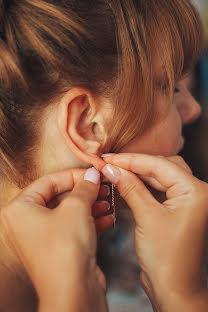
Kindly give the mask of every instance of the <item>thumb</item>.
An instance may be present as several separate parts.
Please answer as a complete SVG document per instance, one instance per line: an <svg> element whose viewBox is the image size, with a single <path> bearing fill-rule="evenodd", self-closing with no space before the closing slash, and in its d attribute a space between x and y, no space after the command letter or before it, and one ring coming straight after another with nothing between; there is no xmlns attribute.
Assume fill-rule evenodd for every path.
<svg viewBox="0 0 208 312"><path fill-rule="evenodd" d="M68 204L69 201L69 204L72 198L77 201L80 207L84 207L88 215L91 215L91 208L94 203L97 199L99 193L100 187L100 172L93 167L87 170L84 176L84 179L76 183L76 184L69 196L62 202L62 207L64 204L64 206Z"/></svg>

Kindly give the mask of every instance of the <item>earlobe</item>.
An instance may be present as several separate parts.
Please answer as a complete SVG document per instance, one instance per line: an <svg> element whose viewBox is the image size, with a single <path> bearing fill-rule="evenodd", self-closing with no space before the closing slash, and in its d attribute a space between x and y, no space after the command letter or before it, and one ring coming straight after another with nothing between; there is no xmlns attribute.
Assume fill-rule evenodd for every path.
<svg viewBox="0 0 208 312"><path fill-rule="evenodd" d="M102 146L102 139L101 141L102 134L96 135L94 129L100 127L95 123L96 117L95 105L93 97L87 91L80 88L73 88L66 93L62 98L59 104L57 112L57 122L59 130L61 134L64 139L67 146L75 155L77 157L83 161L90 164L100 171L105 166L105 162L98 156L100 154Z"/></svg>

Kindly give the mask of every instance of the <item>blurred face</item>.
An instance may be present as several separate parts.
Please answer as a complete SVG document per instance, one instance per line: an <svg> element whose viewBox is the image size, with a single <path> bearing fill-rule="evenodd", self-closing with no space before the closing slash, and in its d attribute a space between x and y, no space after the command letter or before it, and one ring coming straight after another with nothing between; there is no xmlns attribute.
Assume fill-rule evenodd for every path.
<svg viewBox="0 0 208 312"><path fill-rule="evenodd" d="M182 136L182 126L195 121L199 117L201 110L199 103L193 98L190 92L191 82L191 77L189 77L180 81L175 87L174 99L168 110L167 115L163 113L167 106L167 97L162 90L157 90L155 97L155 103L158 115L158 121L152 128L147 130L143 135L138 137L126 145L120 152L145 153L155 155L172 156L178 154L183 147L184 143L184 139Z"/></svg>

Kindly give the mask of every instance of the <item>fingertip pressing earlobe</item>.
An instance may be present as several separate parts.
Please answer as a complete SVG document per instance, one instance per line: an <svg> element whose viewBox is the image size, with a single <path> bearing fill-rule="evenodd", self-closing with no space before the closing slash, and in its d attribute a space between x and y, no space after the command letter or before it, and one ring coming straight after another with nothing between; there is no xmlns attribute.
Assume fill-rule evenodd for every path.
<svg viewBox="0 0 208 312"><path fill-rule="evenodd" d="M101 172L104 167L105 167L106 163L98 156L97 156L93 158L92 157L92 161L91 163L97 170Z"/></svg>

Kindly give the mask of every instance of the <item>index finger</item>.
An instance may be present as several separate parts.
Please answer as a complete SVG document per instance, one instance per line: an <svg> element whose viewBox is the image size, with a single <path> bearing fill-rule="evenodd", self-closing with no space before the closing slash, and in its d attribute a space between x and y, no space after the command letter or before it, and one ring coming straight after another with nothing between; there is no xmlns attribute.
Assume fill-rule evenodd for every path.
<svg viewBox="0 0 208 312"><path fill-rule="evenodd" d="M63 193L67 191L71 191L74 187L77 182L81 179L86 171L85 169L69 169L63 171L52 173L44 176L33 182L32 184L25 188L23 192L19 195L19 199L21 199L24 201L36 203L36 204L45 206L52 198Z"/></svg>
<svg viewBox="0 0 208 312"><path fill-rule="evenodd" d="M167 189L168 189L174 185L177 184L185 179L187 182L187 179L193 178L191 174L182 170L179 166L165 158L166 157L142 154L120 153L122 154L117 154L110 156L104 157L105 162L113 165L127 170L135 173L141 175L152 177L158 181L162 185Z"/></svg>

